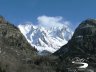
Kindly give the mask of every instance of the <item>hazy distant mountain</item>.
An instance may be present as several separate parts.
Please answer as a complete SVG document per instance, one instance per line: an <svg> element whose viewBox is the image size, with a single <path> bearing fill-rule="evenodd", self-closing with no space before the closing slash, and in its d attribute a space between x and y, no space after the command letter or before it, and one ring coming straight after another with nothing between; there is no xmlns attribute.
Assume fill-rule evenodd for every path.
<svg viewBox="0 0 96 72"><path fill-rule="evenodd" d="M36 26L35 24L35 26L29 23L25 23L27 24L22 24L18 25L18 27L29 43L33 46L35 46L35 49L36 47L38 51L41 51L46 50L50 52L54 52L60 48L62 46L67 43L70 38L71 38L73 33L71 29L66 25L62 25L62 27L52 27L50 28L42 26Z"/></svg>

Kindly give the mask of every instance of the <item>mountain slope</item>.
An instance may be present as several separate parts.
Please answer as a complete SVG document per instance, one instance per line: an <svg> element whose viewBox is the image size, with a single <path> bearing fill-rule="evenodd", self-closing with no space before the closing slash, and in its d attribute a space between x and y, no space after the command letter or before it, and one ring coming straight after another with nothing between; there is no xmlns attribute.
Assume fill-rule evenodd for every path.
<svg viewBox="0 0 96 72"><path fill-rule="evenodd" d="M65 70L63 71L67 72L66 69L74 70L74 68L78 68L78 66L74 66L74 64L72 64L73 61L77 63L77 62L81 63L79 62L87 63L88 65L89 66L82 71L87 72L89 71L87 70L91 70L92 72L96 72L96 20L94 19L88 19L84 21L77 27L77 28L74 33L72 38L71 39L66 45L62 46L59 50L54 53L54 55L58 56L60 60L59 62L60 66L59 64L58 66L60 70ZM79 70L81 70L80 68Z"/></svg>
<svg viewBox="0 0 96 72"><path fill-rule="evenodd" d="M71 50L77 50L77 53L81 53L79 52L86 53L92 53L90 54L94 53L93 54L96 52L95 45L95 38L96 32L95 34L96 30L96 22L95 24L96 20L94 19L90 19L83 21L78 27L75 31L72 38L71 39L68 43L61 48L61 49L62 50L60 51L64 51L64 50L63 50L62 49L64 49L66 49L66 50L65 51L69 50L73 51ZM58 53L58 55L59 55L60 48L55 54ZM60 52L60 53L64 53L66 52Z"/></svg>
<svg viewBox="0 0 96 72"><path fill-rule="evenodd" d="M66 44L71 37L73 33L69 28L70 27L62 25L62 27L56 27L50 28L42 26L38 25L40 26L35 26L31 24L21 24L19 25L18 26L18 27L29 43L33 46L36 46L34 47L38 49L37 50L41 52L41 51L46 50L50 52L54 52L59 49L62 45Z"/></svg>
<svg viewBox="0 0 96 72"><path fill-rule="evenodd" d="M11 24L2 17L0 15L0 72L24 72L25 69L25 71L29 69L27 69L28 66L30 70L30 67L26 64L28 60L32 59L32 55L33 56L37 54L37 50L28 43L25 38L19 30L18 28ZM21 68L25 68L24 70Z"/></svg>

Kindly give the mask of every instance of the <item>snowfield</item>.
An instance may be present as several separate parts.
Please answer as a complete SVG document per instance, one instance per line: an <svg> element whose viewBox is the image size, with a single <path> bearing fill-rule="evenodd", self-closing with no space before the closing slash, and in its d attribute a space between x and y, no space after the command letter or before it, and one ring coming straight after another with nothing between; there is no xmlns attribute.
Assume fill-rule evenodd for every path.
<svg viewBox="0 0 96 72"><path fill-rule="evenodd" d="M22 24L18 25L18 27L23 35L24 35L27 40L30 44L36 48L37 48L37 50L41 52L41 51L46 50L53 53L54 52L60 48L61 46L65 45L72 36L73 34L72 30L70 30L70 28L68 26L62 25L62 28L61 26L59 27L52 27L50 28L42 26L36 26L29 23L25 24Z"/></svg>

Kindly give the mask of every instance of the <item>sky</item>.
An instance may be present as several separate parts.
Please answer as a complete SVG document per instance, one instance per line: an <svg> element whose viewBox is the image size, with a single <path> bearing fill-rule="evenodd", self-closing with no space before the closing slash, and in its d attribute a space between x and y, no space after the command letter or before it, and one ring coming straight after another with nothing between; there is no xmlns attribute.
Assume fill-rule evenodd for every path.
<svg viewBox="0 0 96 72"><path fill-rule="evenodd" d="M28 21L33 23L34 24L38 24L38 18L42 17L41 18L43 17L41 16L45 17L44 16L48 18L52 17L55 18L59 18L57 19L61 18L62 19L58 21L63 21L61 22L65 21L69 22L73 27L73 28L77 26L78 26L79 23L84 20L90 18L96 18L96 0L0 0L0 15L4 16L7 20L16 25L17 25L21 23L28 22Z"/></svg>

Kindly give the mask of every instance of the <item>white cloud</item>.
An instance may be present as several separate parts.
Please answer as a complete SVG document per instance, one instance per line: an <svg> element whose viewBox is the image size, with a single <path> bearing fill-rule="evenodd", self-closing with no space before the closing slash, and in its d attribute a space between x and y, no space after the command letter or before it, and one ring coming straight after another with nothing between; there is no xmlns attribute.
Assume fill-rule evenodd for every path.
<svg viewBox="0 0 96 72"><path fill-rule="evenodd" d="M44 16L41 16L37 17L37 21L36 24L33 23L29 21L27 21L21 24L27 24L28 25L32 24L33 26L37 25L35 26L42 26L46 28L47 26L47 28L51 28L64 27L62 26L66 27L70 27L71 25L70 21L64 20L65 19L61 16L55 16L55 17L43 15Z"/></svg>
<svg viewBox="0 0 96 72"><path fill-rule="evenodd" d="M40 26L53 27L62 27L64 24L66 26L67 24L67 26L71 23L68 21L66 21L63 19L64 18L60 16L54 17L47 16L43 15L45 16L40 16L37 18L38 22L38 23Z"/></svg>

